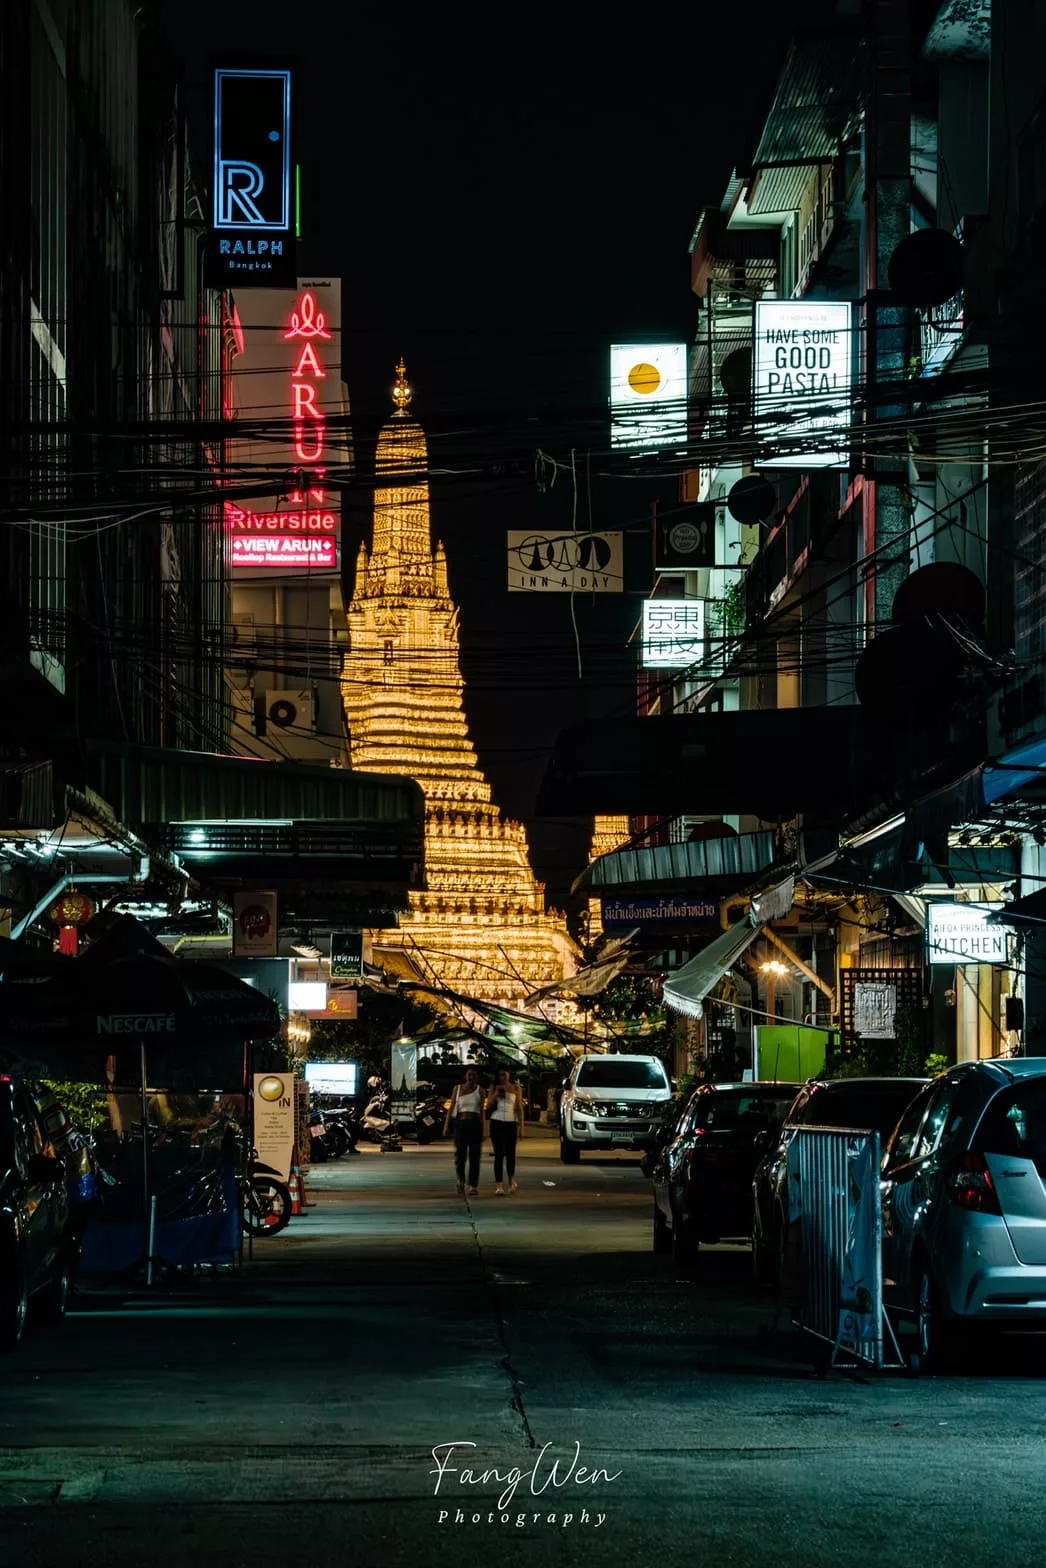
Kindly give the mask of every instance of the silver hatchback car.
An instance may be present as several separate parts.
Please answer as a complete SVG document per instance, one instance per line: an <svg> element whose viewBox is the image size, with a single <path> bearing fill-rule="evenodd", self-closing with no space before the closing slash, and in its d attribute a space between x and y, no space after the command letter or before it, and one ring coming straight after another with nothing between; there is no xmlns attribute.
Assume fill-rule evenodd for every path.
<svg viewBox="0 0 1046 1568"><path fill-rule="evenodd" d="M891 1137L882 1161L883 1275L886 1304L915 1317L919 1363L927 1368L946 1359L957 1329L986 1323L1046 1328L1046 1058L1004 1058L958 1064L924 1088L908 1108Z"/></svg>

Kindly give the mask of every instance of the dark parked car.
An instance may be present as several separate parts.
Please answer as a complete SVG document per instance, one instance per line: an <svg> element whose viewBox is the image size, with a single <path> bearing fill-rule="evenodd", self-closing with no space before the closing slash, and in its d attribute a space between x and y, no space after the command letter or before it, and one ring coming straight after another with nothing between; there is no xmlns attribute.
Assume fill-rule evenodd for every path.
<svg viewBox="0 0 1046 1568"><path fill-rule="evenodd" d="M756 1164L776 1137L781 1124L795 1098L798 1084L743 1083L701 1086L691 1095L671 1140L665 1144L653 1167L653 1247L658 1252L672 1250L678 1261L694 1261L701 1242L714 1243L723 1240L748 1240L752 1233L752 1179Z"/></svg>
<svg viewBox="0 0 1046 1568"><path fill-rule="evenodd" d="M927 1368L946 1358L956 1328L978 1331L990 1325L1042 1329L1046 1324L1046 1058L976 1060L954 1067L926 1087L904 1113L885 1152L881 1182L884 1286L887 1303L915 1317L919 1364Z"/></svg>
<svg viewBox="0 0 1046 1568"><path fill-rule="evenodd" d="M67 1307L74 1256L65 1164L48 1151L49 1146L41 1115L27 1085L6 1079L0 1081L0 1351L15 1350L21 1338L31 1300L45 1318L61 1319Z"/></svg>
<svg viewBox="0 0 1046 1568"><path fill-rule="evenodd" d="M895 1077L842 1079L825 1082L814 1080L803 1086L789 1110L776 1143L757 1166L752 1188L754 1209L753 1254L756 1277L766 1283L775 1283L781 1280L788 1229L789 1214L787 1152L796 1128L803 1125L878 1130L883 1148L906 1109L927 1080Z"/></svg>

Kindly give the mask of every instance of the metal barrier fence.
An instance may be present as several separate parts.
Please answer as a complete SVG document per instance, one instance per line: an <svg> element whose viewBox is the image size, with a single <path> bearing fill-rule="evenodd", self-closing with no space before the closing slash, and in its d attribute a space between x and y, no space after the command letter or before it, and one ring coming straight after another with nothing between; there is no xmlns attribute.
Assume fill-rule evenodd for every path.
<svg viewBox="0 0 1046 1568"><path fill-rule="evenodd" d="M801 1328L831 1345L831 1365L839 1364L842 1353L880 1369L905 1364L883 1301L882 1250L882 1220L880 1200L880 1142L878 1132L814 1127L798 1127L788 1148L789 1246L797 1263L794 1321Z"/></svg>

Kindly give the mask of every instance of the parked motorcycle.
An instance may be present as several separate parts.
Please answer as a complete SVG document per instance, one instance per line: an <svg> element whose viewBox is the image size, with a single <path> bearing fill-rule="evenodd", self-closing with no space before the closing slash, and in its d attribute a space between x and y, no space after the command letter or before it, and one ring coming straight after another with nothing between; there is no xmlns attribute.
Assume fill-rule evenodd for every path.
<svg viewBox="0 0 1046 1568"><path fill-rule="evenodd" d="M326 1138L333 1158L339 1158L347 1154L358 1154L359 1124L359 1113L351 1108L325 1110L323 1116L326 1129Z"/></svg>
<svg viewBox="0 0 1046 1568"><path fill-rule="evenodd" d="M444 1102L440 1094L427 1092L431 1086L422 1086L422 1097L416 1100L414 1118L410 1121L398 1120L397 1124L400 1134L408 1138L415 1138L420 1145L441 1138L444 1113ZM360 1119L360 1136L374 1142L383 1142L394 1128L390 1111L391 1095L386 1085L373 1094Z"/></svg>

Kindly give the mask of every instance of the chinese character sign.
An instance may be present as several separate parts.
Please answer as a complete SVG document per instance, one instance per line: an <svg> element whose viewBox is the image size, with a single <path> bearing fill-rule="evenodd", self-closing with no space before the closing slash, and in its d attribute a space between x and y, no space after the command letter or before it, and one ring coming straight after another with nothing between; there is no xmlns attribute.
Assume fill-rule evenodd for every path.
<svg viewBox="0 0 1046 1568"><path fill-rule="evenodd" d="M273 474L269 494L225 500L224 519L231 568L259 574L336 573L339 562L340 498L331 481L348 460L347 405L341 378L340 281L303 279L294 290L259 290L245 296L236 323L238 349L232 368L234 415L244 435L233 443L232 467L245 475Z"/></svg>
<svg viewBox="0 0 1046 1568"><path fill-rule="evenodd" d="M644 668L684 669L700 661L704 655L704 600L648 600L644 602L642 661Z"/></svg>

